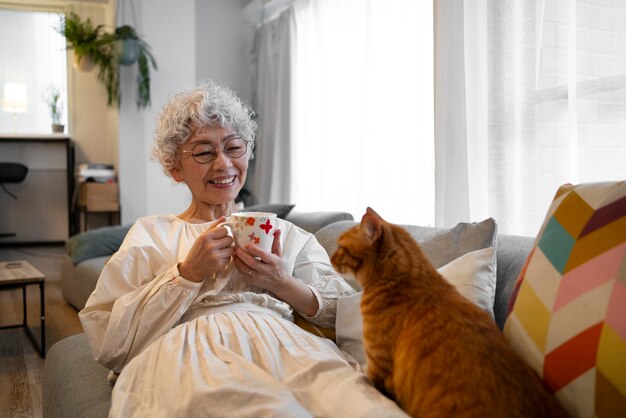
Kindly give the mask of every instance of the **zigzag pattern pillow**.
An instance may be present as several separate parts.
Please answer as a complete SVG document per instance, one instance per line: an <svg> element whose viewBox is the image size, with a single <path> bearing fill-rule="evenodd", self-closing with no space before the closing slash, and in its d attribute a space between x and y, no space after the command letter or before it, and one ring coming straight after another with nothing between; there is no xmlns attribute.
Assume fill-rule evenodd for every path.
<svg viewBox="0 0 626 418"><path fill-rule="evenodd" d="M561 186L549 209L547 216L519 278L511 302L511 310L504 329L505 335L513 347L537 372L570 414L575 417L607 417L626 416L626 182L608 182Z"/></svg>

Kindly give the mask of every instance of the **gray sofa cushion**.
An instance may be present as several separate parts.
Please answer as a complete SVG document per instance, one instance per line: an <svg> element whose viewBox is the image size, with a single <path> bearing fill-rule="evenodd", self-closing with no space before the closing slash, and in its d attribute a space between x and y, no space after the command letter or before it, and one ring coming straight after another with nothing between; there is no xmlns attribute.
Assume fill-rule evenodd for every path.
<svg viewBox="0 0 626 418"><path fill-rule="evenodd" d="M341 233L347 229L357 224L357 221L347 221L343 220L326 226L315 233L315 235L319 243L326 249L329 254L333 254L337 247L336 240ZM415 240L421 240L432 237L447 230L443 228L436 228L407 225L403 225Z"/></svg>
<svg viewBox="0 0 626 418"><path fill-rule="evenodd" d="M508 314L509 302L516 280L519 275L532 247L534 239L530 237L507 235L498 235L498 239L496 252L497 264L497 274L496 291L494 307L494 315L499 328L503 329Z"/></svg>
<svg viewBox="0 0 626 418"><path fill-rule="evenodd" d="M339 221L354 220L351 214L344 212L333 212L321 211L319 212L291 212L286 219L301 228L311 233L315 233L325 226Z"/></svg>
<svg viewBox="0 0 626 418"><path fill-rule="evenodd" d="M130 227L128 224L124 226L112 226L99 228L77 234L68 239L65 245L69 256L73 263L76 264L88 259L101 256L109 256L113 253L118 250Z"/></svg>
<svg viewBox="0 0 626 418"><path fill-rule="evenodd" d="M291 204L260 204L258 205L253 205L248 207L244 207L243 212L250 212L254 211L275 213L278 218L285 219L291 211L295 205Z"/></svg>
<svg viewBox="0 0 626 418"><path fill-rule="evenodd" d="M496 247L495 236L497 229L495 221L490 218L481 222L475 223L460 223L452 229L422 227L410 225L402 225L404 229L408 231L415 240L419 242L423 251L435 268L439 268L455 259L469 252L490 247ZM358 223L354 222L339 222L326 226L315 234L318 240L331 255L335 251L337 238L342 232Z"/></svg>
<svg viewBox="0 0 626 418"><path fill-rule="evenodd" d="M496 269L497 273L496 292L494 306L494 316L497 324L502 330L508 313L508 302L515 284L516 279L532 247L533 239L529 237L514 236L498 234L496 241ZM319 230L316 234L318 240L331 255L336 249L336 241L340 233L358 223L354 221L345 221L331 224ZM430 238L448 231L447 229L415 226L411 225L403 225L417 242ZM441 266L441 260L448 257L448 255L437 253L436 249L442 243L429 244L422 249L437 268ZM451 239L450 235L446 239Z"/></svg>

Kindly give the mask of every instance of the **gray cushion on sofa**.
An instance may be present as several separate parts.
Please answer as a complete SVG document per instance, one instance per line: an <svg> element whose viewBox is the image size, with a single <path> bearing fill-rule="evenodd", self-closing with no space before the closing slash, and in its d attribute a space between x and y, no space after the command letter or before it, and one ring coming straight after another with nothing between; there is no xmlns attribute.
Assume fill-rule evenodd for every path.
<svg viewBox="0 0 626 418"><path fill-rule="evenodd" d="M494 307L494 316L500 329L503 329L508 313L509 299L514 288L516 280L510 280L514 277L517 278L523 266L532 247L534 239L530 237L507 235L498 235L496 252L497 262L497 272L496 293Z"/></svg>
<svg viewBox="0 0 626 418"><path fill-rule="evenodd" d="M471 251L491 247L496 247L494 240L497 229L496 223L491 217L481 222L471 223L460 223L451 229L423 227L411 225L401 225L415 240L419 242L423 251L435 268L439 268L453 260ZM345 230L357 224L357 222L338 222L327 226L316 233L317 240L332 254L335 250L337 237Z"/></svg>
<svg viewBox="0 0 626 418"><path fill-rule="evenodd" d="M514 287L515 279L521 270L533 243L533 238L527 237L497 234L496 242L497 276L495 301L493 309L496 322L500 329L503 329L508 312L508 302ZM336 242L338 235L358 222L352 221L344 221L331 224L319 230L316 234L316 238L327 250L331 255L336 249ZM435 228L410 225L403 225L415 240L421 241L449 231L444 228ZM439 254L437 248L449 240L451 236L446 236L442 242L434 242L428 243L428 248L424 247L424 252L435 266L439 267L443 264L439 262L444 254ZM480 227L489 227L487 224Z"/></svg>
<svg viewBox="0 0 626 418"><path fill-rule="evenodd" d="M108 371L105 367L94 361L85 334L78 334L66 338L56 343L48 352L48 359L53 357L54 361L45 361L43 376L43 391L44 417L50 416L61 417L107 417L110 409L112 388L106 378Z"/></svg>
<svg viewBox="0 0 626 418"><path fill-rule="evenodd" d="M290 204L258 204L243 208L242 212L266 212L275 213L278 218L285 219L294 207L296 205Z"/></svg>
<svg viewBox="0 0 626 418"><path fill-rule="evenodd" d="M315 233L324 226L340 221L353 220L352 215L346 212L327 212L323 211L317 212L292 212L287 217L286 219L303 229L311 233Z"/></svg>
<svg viewBox="0 0 626 418"><path fill-rule="evenodd" d="M359 222L346 220L344 221L336 222L326 226L315 233L318 242L327 250L329 254L333 254L337 246L336 241L340 233L357 224ZM438 228L424 227L409 225L403 225L412 236L414 239L419 240L432 237L447 230L443 228Z"/></svg>
<svg viewBox="0 0 626 418"><path fill-rule="evenodd" d="M73 263L77 264L85 260L96 257L105 256L110 256L113 252L117 251L120 245L130 228L130 224L121 226L111 226L103 227L77 234L71 237L67 240L65 245L69 256Z"/></svg>

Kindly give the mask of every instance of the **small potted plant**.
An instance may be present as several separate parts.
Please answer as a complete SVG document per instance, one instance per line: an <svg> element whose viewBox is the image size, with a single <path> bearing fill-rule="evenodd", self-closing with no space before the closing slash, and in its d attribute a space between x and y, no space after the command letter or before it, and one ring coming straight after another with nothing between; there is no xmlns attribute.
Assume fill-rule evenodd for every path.
<svg viewBox="0 0 626 418"><path fill-rule="evenodd" d="M44 98L49 109L52 121L52 125L51 125L53 133L64 133L64 126L61 122L62 113L60 93L58 89L54 86L50 86L49 90Z"/></svg>

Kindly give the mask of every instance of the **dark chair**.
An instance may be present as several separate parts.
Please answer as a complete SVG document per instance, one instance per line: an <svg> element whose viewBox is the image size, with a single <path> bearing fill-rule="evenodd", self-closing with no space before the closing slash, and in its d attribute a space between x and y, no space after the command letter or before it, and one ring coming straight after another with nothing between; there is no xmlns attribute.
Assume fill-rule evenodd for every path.
<svg viewBox="0 0 626 418"><path fill-rule="evenodd" d="M18 183L22 182L25 178L28 172L28 167L22 164L18 163L14 163L0 162L0 184L3 190L13 198L16 199L18 198L6 188L5 183Z"/></svg>
<svg viewBox="0 0 626 418"><path fill-rule="evenodd" d="M8 195L17 200L17 196L11 192L6 188L5 183L18 183L22 182L25 178L28 172L28 167L22 164L18 163L0 162L0 185L2 188ZM15 233L4 233L0 232L0 237L8 237L15 236Z"/></svg>

